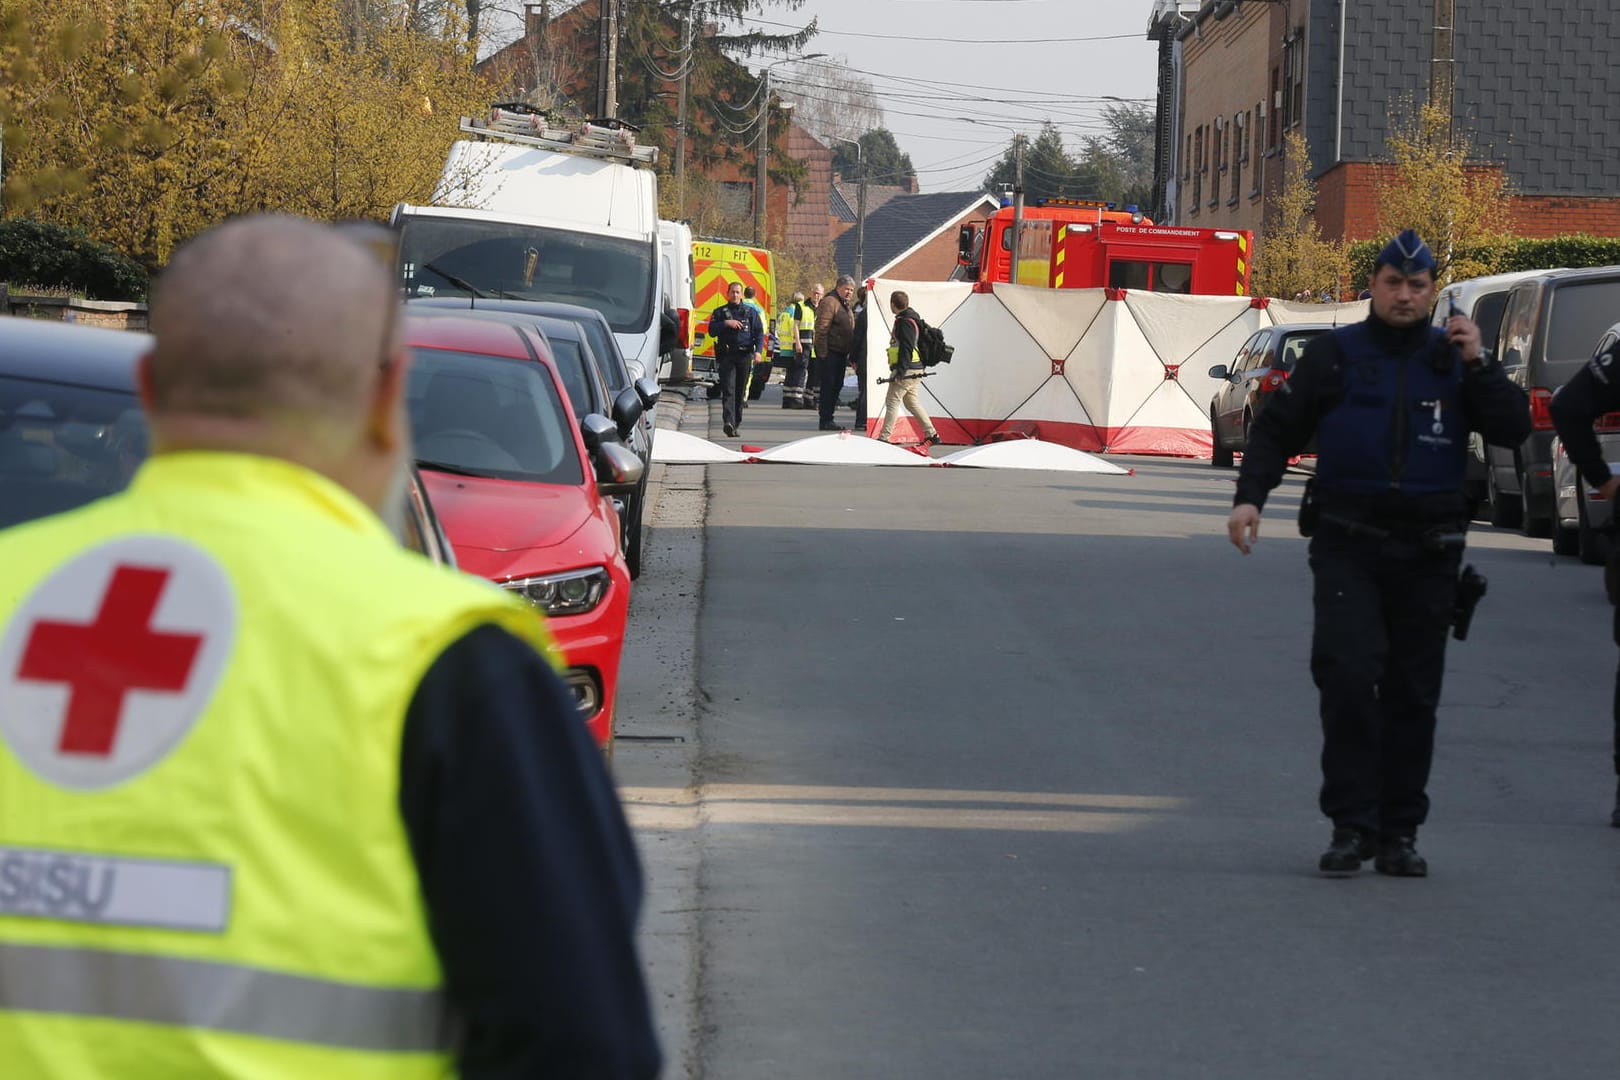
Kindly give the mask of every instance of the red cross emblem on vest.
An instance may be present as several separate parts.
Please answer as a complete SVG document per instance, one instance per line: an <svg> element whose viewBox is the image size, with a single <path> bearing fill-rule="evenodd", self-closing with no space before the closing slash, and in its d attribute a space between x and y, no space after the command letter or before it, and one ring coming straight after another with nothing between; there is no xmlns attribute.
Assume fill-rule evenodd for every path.
<svg viewBox="0 0 1620 1080"><path fill-rule="evenodd" d="M108 541L71 559L37 585L12 612L0 637L0 739L37 774L62 786L95 788L121 782L153 765L174 749L195 724L211 699L236 634L236 600L227 575L210 555L186 542L162 536L137 536Z"/></svg>
<svg viewBox="0 0 1620 1080"><path fill-rule="evenodd" d="M62 753L107 756L112 749L126 697L132 689L176 693L184 690L203 639L200 635L161 632L151 629L150 621L172 573L167 569L117 565L93 624L38 620L27 639L17 674L19 679L61 683L69 687L69 703L58 746Z"/></svg>

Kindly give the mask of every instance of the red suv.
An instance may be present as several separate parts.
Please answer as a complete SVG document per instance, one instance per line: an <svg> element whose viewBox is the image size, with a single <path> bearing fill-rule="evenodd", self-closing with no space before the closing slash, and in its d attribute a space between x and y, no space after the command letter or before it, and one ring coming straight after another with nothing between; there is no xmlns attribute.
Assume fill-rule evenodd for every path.
<svg viewBox="0 0 1620 1080"><path fill-rule="evenodd" d="M593 735L605 749L611 747L615 693L627 615L631 579L620 546L620 524L613 500L636 488L643 465L618 439L623 426L639 421L639 413L615 421L595 414L575 418L544 336L527 327L466 317L432 316L407 320L407 341L412 353L408 398L419 470L461 568L523 595L542 611L566 661L565 678Z"/></svg>

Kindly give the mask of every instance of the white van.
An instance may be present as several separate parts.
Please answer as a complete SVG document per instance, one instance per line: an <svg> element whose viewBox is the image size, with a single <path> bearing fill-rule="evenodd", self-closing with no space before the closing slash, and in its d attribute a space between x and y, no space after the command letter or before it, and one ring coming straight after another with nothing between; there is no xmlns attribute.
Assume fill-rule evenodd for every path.
<svg viewBox="0 0 1620 1080"><path fill-rule="evenodd" d="M675 382L685 382L690 378L692 330L694 300L692 234L688 223L666 220L659 220L660 257L659 264L661 297L665 310L674 314L678 328L677 339L667 357L670 364L669 380Z"/></svg>
<svg viewBox="0 0 1620 1080"><path fill-rule="evenodd" d="M487 120L462 122L462 130L491 140L454 142L431 206L398 205L390 222L398 230L401 273L405 296L452 296L569 302L592 308L606 316L634 378L657 376L660 356L674 344L662 332L656 178L651 166L657 148L635 146L628 131L586 124L575 130L551 129L536 115L498 106Z"/></svg>

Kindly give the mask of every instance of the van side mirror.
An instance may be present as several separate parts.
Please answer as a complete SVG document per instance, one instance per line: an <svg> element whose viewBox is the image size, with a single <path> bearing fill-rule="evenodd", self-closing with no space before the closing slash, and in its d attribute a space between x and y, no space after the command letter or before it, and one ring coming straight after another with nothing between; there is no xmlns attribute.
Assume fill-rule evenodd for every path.
<svg viewBox="0 0 1620 1080"><path fill-rule="evenodd" d="M661 391L656 381L646 377L635 380L634 385L640 400L646 409L652 408L660 399Z"/></svg>
<svg viewBox="0 0 1620 1080"><path fill-rule="evenodd" d="M680 318L674 310L666 308L662 313L660 319L659 351L661 355L670 353L681 347L680 342Z"/></svg>
<svg viewBox="0 0 1620 1080"><path fill-rule="evenodd" d="M1223 364L1218 364L1208 368L1208 376L1213 379L1224 380L1228 378L1229 372L1227 365Z"/></svg>
<svg viewBox="0 0 1620 1080"><path fill-rule="evenodd" d="M620 439L628 438L645 411L637 386L633 385L624 388L615 395L612 405L612 419Z"/></svg>
<svg viewBox="0 0 1620 1080"><path fill-rule="evenodd" d="M959 227L958 236L958 254L957 261L959 266L971 266L974 262L974 251L978 234L978 226L974 224L964 224Z"/></svg>

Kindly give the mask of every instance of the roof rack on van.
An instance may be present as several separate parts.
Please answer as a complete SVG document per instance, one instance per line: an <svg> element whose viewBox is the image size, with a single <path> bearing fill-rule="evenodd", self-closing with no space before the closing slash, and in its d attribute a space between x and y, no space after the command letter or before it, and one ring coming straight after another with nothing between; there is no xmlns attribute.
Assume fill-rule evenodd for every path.
<svg viewBox="0 0 1620 1080"><path fill-rule="evenodd" d="M470 134L516 143L640 164L652 164L657 160L658 146L636 144L633 126L617 120L584 121L573 127L563 127L554 123L544 114L520 103L498 103L492 107L486 118L461 117L460 130Z"/></svg>

